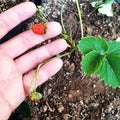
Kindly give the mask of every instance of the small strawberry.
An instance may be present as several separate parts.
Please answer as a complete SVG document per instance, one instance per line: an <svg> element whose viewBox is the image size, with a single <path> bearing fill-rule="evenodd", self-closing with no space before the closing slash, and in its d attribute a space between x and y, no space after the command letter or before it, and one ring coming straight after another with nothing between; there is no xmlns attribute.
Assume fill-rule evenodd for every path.
<svg viewBox="0 0 120 120"><path fill-rule="evenodd" d="M37 23L39 24L34 24L32 27L32 31L37 34L42 35L45 33L45 27L44 23Z"/></svg>
<svg viewBox="0 0 120 120"><path fill-rule="evenodd" d="M39 102L40 98L42 98L42 93L41 95L38 91L37 93L36 90L34 90L30 92L29 96L30 100L34 101L35 102Z"/></svg>

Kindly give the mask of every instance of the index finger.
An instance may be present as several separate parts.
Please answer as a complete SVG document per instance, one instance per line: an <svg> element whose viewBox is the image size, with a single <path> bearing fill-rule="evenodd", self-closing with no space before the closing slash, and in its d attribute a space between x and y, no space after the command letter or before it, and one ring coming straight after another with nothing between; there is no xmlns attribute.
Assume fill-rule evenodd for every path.
<svg viewBox="0 0 120 120"><path fill-rule="evenodd" d="M8 10L1 14L0 15L0 38L1 38L6 34L13 28L23 21L27 19L33 15L36 11L36 6L31 2L25 2L23 3L22 3Z"/></svg>

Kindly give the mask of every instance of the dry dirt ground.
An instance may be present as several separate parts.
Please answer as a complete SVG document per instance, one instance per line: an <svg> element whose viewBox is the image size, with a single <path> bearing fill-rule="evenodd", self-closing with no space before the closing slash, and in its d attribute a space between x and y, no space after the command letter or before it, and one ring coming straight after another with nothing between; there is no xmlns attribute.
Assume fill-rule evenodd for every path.
<svg viewBox="0 0 120 120"><path fill-rule="evenodd" d="M32 102L27 99L26 100L29 104L31 111L31 116L28 118L22 118L20 114L16 113L9 119L12 120L67 120L120 120L120 88L114 89L108 86L104 85L103 81L101 81L97 75L87 76L81 69L80 63L81 59L81 55L77 50L69 56L63 58L64 64L63 68L54 76L45 83L39 87L38 86L38 91L43 94L43 98L37 103ZM99 14L98 11L93 8L88 1L85 2L80 2L80 6L82 10L83 27L84 31L84 36L100 36L107 40L107 41L112 40L116 40L120 35L120 4L114 2L113 6L114 16L112 17L108 17L105 15ZM76 5L70 1L66 3L65 11L64 9L63 14L64 23L66 27L67 31L72 30L74 42L77 43L81 36L79 27L79 23L77 15ZM60 15L61 3L49 2L51 3L44 3L43 6L46 12L46 16L50 21L54 20L60 22ZM32 24L39 21L37 14L17 28L19 28L18 32L22 32L24 30L29 29ZM14 2L8 6L6 2L7 7L6 9L17 4L22 1L17 1L19 2ZM9 37L3 39L3 41L9 38ZM5 7L5 4L2 6Z"/></svg>

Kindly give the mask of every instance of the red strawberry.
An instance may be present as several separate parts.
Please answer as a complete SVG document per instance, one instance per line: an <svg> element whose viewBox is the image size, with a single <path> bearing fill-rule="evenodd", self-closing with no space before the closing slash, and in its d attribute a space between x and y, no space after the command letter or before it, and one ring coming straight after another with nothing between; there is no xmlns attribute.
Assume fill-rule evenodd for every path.
<svg viewBox="0 0 120 120"><path fill-rule="evenodd" d="M45 33L45 25L42 23L37 23L39 24L34 24L32 27L32 31L37 34L42 35Z"/></svg>

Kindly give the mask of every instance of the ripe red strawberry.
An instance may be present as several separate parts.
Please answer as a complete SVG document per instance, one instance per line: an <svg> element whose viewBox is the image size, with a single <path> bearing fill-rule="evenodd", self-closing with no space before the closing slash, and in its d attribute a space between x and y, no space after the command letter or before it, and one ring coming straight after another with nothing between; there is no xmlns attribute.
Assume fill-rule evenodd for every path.
<svg viewBox="0 0 120 120"><path fill-rule="evenodd" d="M39 24L34 24L32 27L32 31L37 34L42 35L45 33L45 27L44 23L37 23Z"/></svg>

